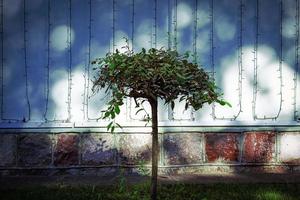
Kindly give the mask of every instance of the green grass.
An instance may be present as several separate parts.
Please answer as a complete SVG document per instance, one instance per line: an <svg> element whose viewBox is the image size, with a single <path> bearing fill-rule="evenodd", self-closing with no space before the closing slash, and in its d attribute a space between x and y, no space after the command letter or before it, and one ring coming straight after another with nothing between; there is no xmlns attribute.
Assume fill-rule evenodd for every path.
<svg viewBox="0 0 300 200"><path fill-rule="evenodd" d="M159 187L159 199L164 200L246 200L300 200L300 184L226 184L222 184L211 184L199 185L187 184L163 185ZM0 199L3 200L145 200L150 199L149 192L149 184L146 183L127 186L123 182L117 186L89 186L75 187L60 185L45 187L31 187L12 189L0 189Z"/></svg>

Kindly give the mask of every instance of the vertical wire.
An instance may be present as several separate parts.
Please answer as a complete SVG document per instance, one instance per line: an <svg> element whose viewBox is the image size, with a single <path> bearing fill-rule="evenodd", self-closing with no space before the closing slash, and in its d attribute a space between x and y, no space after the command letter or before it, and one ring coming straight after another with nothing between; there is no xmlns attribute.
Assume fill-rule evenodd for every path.
<svg viewBox="0 0 300 200"><path fill-rule="evenodd" d="M154 0L154 9L153 24L153 30L154 28L152 36L153 40L153 46L156 50L157 46L157 0Z"/></svg>
<svg viewBox="0 0 300 200"><path fill-rule="evenodd" d="M29 94L28 71L27 53L27 31L28 33L27 26L27 17L26 4L26 0L23 0L23 27L24 35L23 33L24 46L23 51L24 49L24 69L25 81L26 99L27 106L28 112L28 116L26 120L25 116L23 120L25 122L30 121L31 113L31 107L29 98Z"/></svg>
<svg viewBox="0 0 300 200"><path fill-rule="evenodd" d="M196 63L197 63L197 40L198 36L197 33L198 25L197 27L198 19L197 13L198 11L198 0L195 0L195 7L193 11L194 22L193 33L193 62Z"/></svg>
<svg viewBox="0 0 300 200"><path fill-rule="evenodd" d="M177 0L173 0L171 5L171 3L170 0L168 2L168 18L169 16L168 25L168 47L171 51L171 49L177 51ZM173 120L175 119L174 114L174 109L173 111L170 105L168 108L168 116L169 120ZM173 9L172 7L173 5ZM173 41L172 40L173 38ZM173 43L173 46L172 44Z"/></svg>
<svg viewBox="0 0 300 200"><path fill-rule="evenodd" d="M177 50L177 43L178 45L177 36L177 7L178 3L177 0L174 0L174 7L173 22L174 30L172 31L174 31L173 35L174 33L174 39L173 37L174 41L173 48L176 52Z"/></svg>
<svg viewBox="0 0 300 200"><path fill-rule="evenodd" d="M132 16L131 23L132 27L130 28L132 28L131 33L131 39L132 47L131 49L133 53L134 49L134 44L135 40L134 42L135 38L134 39L135 31L135 0L132 0L132 14L131 18Z"/></svg>
<svg viewBox="0 0 300 200"><path fill-rule="evenodd" d="M167 19L168 25L168 32L167 30L168 38L168 49L170 50L172 45L171 36L171 4L170 6L171 2L170 1L172 0L168 0L168 13L167 17L168 15L168 21Z"/></svg>
<svg viewBox="0 0 300 200"><path fill-rule="evenodd" d="M116 11L116 4L115 0L112 0L112 52L115 52L115 19L116 15L115 17Z"/></svg>
<svg viewBox="0 0 300 200"><path fill-rule="evenodd" d="M4 18L4 6L3 1L5 0L1 0L0 2L1 16L1 31L0 29L1 35L1 98L1 120L3 120L4 114L4 82L4 50Z"/></svg>
<svg viewBox="0 0 300 200"><path fill-rule="evenodd" d="M90 120L89 115L89 97L90 79L90 74L91 56L91 52L92 28L92 20L93 22L92 15L92 0L89 0L89 12L88 37L88 64L86 65L85 72L85 81L84 83L85 87L84 102L85 106L84 119L86 120Z"/></svg>
<svg viewBox="0 0 300 200"><path fill-rule="evenodd" d="M239 53L238 57L239 79L238 87L239 95L239 101L238 105L239 109L238 113L233 117L233 120L237 120L235 119L241 114L242 110L242 94L243 76L243 70L244 72L243 65L243 25L244 7L243 0L240 0L240 28L239 45Z"/></svg>
<svg viewBox="0 0 300 200"><path fill-rule="evenodd" d="M44 119L47 123L48 120L47 117L49 102L49 91L50 81L49 77L50 73L50 38L51 23L51 5L50 1L52 0L48 0L47 15L47 20L48 24L47 31L47 55L46 72L46 80L45 91L46 101L45 106Z"/></svg>
<svg viewBox="0 0 300 200"><path fill-rule="evenodd" d="M294 100L293 104L294 108L294 120L297 121L298 119L297 102L297 85L299 69L299 33L299 0L295 0L296 4L296 11L295 18L296 22L295 27L296 31L295 36L295 60L294 79L293 77L294 83L294 96L293 100Z"/></svg>
<svg viewBox="0 0 300 200"><path fill-rule="evenodd" d="M240 0L240 3L238 7L239 9L239 24L240 26L239 35L237 39L238 59L238 69L239 73L238 80L238 87L237 92L238 90L238 96L239 100L238 101L238 105L237 105L239 109L236 114L235 114L231 117L217 117L215 113L215 107L213 107L213 117L214 119L223 120L228 120L232 121L236 120L242 111L242 92L243 66L243 23L244 7L243 0Z"/></svg>
<svg viewBox="0 0 300 200"><path fill-rule="evenodd" d="M257 61L258 59L257 55L258 51L258 47L259 27L258 29L259 23L259 0L257 0L257 6L256 10L257 14L256 35L255 47L254 52L255 56L254 63L255 61L254 68L254 79L253 106L253 114L254 120L267 120L265 119L277 120L280 114L282 109L283 97L282 91L283 85L282 72L283 52L283 39L282 35L283 13L283 4L282 0L280 0L279 7L280 5L280 23L279 27L280 39L279 62L278 70L279 74L280 88L279 94L278 94L280 98L279 107L278 111L276 115L272 117L270 116L258 117L256 113L256 107L257 99L258 88L257 90L258 84L258 77L257 73L258 69Z"/></svg>
<svg viewBox="0 0 300 200"><path fill-rule="evenodd" d="M193 26L194 24L193 29L193 56L192 54L193 59L193 63L197 64L198 63L197 50L197 40L198 36L197 32L198 26L198 14L197 16L198 10L198 0L195 0L194 2L193 19L194 17L193 22ZM191 120L195 120L195 115L194 117L195 109L192 108L191 110L190 117L191 115Z"/></svg>
<svg viewBox="0 0 300 200"><path fill-rule="evenodd" d="M280 35L280 45L279 66L278 70L279 74L280 86L280 90L278 95L280 96L280 102L279 109L276 116L275 116L273 120L276 120L279 116L281 112L282 108L283 98L282 90L283 86L282 69L283 55L283 38L282 34L283 30L283 2L284 1L280 0L280 31L279 29Z"/></svg>
<svg viewBox="0 0 300 200"><path fill-rule="evenodd" d="M259 30L259 0L256 0L256 10L255 17L256 21L255 30L255 35L254 52L253 50L254 58L253 60L254 64L254 77L253 94L252 107L252 111L253 119L255 120L257 119L256 112L256 107L257 89L257 73L258 65L257 60L258 48Z"/></svg>
<svg viewBox="0 0 300 200"><path fill-rule="evenodd" d="M211 73L212 81L215 82L215 71L214 54L214 48L215 50L214 43L214 0L211 0L210 11L210 18L211 22L210 24L211 28L210 33L210 37L211 53L210 57L211 61L212 75ZM216 120L215 111L215 103L212 103L212 114L211 114L213 119Z"/></svg>
<svg viewBox="0 0 300 200"><path fill-rule="evenodd" d="M68 107L67 108L68 112L68 116L67 121L70 122L72 117L71 114L71 105L72 101L71 97L72 87L72 29L71 31L72 25L72 0L70 0L68 1L69 7L69 25L67 31L67 42L69 55L69 59L68 76L68 98L67 103Z"/></svg>

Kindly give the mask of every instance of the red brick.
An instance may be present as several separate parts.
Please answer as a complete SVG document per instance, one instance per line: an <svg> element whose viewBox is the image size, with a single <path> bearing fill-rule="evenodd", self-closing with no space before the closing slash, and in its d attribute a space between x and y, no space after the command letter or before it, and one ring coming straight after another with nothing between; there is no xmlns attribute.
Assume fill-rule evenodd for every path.
<svg viewBox="0 0 300 200"><path fill-rule="evenodd" d="M79 156L78 148L79 138L77 135L71 134L61 134L57 136L57 141L54 153L54 164L57 165L74 165L78 164Z"/></svg>
<svg viewBox="0 0 300 200"><path fill-rule="evenodd" d="M259 162L257 163L269 162L273 161L275 145L275 133L273 132L246 132L245 135L244 145L243 150L244 148L243 155L243 161L246 162L254 163Z"/></svg>
<svg viewBox="0 0 300 200"><path fill-rule="evenodd" d="M222 161L237 162L239 158L239 148L238 135L236 134L206 134L205 138L206 140L205 148L206 152L206 157L208 162Z"/></svg>

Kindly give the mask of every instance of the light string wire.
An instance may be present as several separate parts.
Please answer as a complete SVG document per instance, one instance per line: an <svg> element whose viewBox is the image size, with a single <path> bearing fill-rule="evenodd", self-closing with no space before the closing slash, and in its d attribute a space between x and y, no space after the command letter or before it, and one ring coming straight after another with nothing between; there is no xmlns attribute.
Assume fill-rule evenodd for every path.
<svg viewBox="0 0 300 200"><path fill-rule="evenodd" d="M171 30L172 32L171 28L172 30L171 25L171 0L168 0L168 16L167 14L168 21L167 19L168 24L166 25L168 25L168 29L167 31L168 39L167 37L168 41L168 49L170 50L172 45L171 36Z"/></svg>
<svg viewBox="0 0 300 200"><path fill-rule="evenodd" d="M257 88L257 71L258 65L257 61L258 47L259 29L259 0L256 0L255 21L256 19L255 28L255 38L253 54L254 56L253 60L254 68L254 75L253 92L252 109L252 114L254 119L256 119L256 112L255 114L256 106Z"/></svg>
<svg viewBox="0 0 300 200"><path fill-rule="evenodd" d="M72 88L72 32L71 27L72 29L72 0L70 0L68 1L69 15L69 25L67 29L67 39L66 44L67 42L67 47L69 55L69 59L68 74L68 92L67 107L68 115L67 122L70 122L72 118L71 111L72 108L71 107L72 100L71 96Z"/></svg>
<svg viewBox="0 0 300 200"><path fill-rule="evenodd" d="M27 118L25 117L23 118L23 122L25 122L30 121L31 117L31 106L29 96L29 88L28 71L28 67L29 69L27 58L27 41L28 43L27 34L28 33L27 26L27 15L26 0L23 0L23 32L24 30L23 36L24 48L23 46L24 54L24 72L25 80L26 100L28 115L27 113Z"/></svg>
<svg viewBox="0 0 300 200"><path fill-rule="evenodd" d="M299 30L299 9L299 0L295 0L296 6L295 23L295 59L294 76L293 80L294 82L294 95L293 100L294 100L293 104L294 110L294 120L297 121L299 120L299 115L297 109L297 91L298 85L297 87L299 69L299 35L300 37Z"/></svg>
<svg viewBox="0 0 300 200"><path fill-rule="evenodd" d="M216 116L215 110L215 106L213 106L212 111L213 119L216 120L224 120L235 121L241 113L242 111L242 94L243 74L243 70L244 72L243 65L243 25L244 9L244 5L243 0L240 0L240 3L238 7L239 11L239 35L237 39L238 53L238 74L239 72L238 81L238 89L237 87L238 95L238 102L237 106L239 110L238 110L236 114L235 114L231 117L223 117L225 116L220 117ZM213 73L214 75L216 74L214 73Z"/></svg>
<svg viewBox="0 0 300 200"><path fill-rule="evenodd" d="M178 32L177 21L177 11L178 13L177 7L178 3L177 0L174 0L174 4L173 19L173 39L174 41L173 46L173 50L177 51L178 42L177 37Z"/></svg>
<svg viewBox="0 0 300 200"><path fill-rule="evenodd" d="M282 34L283 14L283 4L282 0L280 0L279 7L280 5L280 23L279 27L280 37L279 64L278 68L280 85L280 90L278 95L280 96L279 108L278 111L275 116L268 116L264 115L263 117L258 117L256 111L257 98L258 90L258 67L259 69L258 62L258 44L260 33L259 34L260 12L259 5L259 0L256 0L256 28L255 33L256 31L254 50L254 77L253 98L253 103L252 107L253 117L254 120L277 120L281 112L282 108L283 98L282 91L283 85L282 72L283 52L283 39Z"/></svg>
<svg viewBox="0 0 300 200"><path fill-rule="evenodd" d="M84 70L84 82L83 107L83 111L84 115L83 117L85 121L86 121L90 120L89 115L89 97L90 79L90 75L91 57L91 49L92 31L92 0L89 0L88 3L89 14L88 27L88 45L87 54L88 60Z"/></svg>
<svg viewBox="0 0 300 200"><path fill-rule="evenodd" d="M47 28L47 50L46 48L47 56L47 61L45 69L46 73L45 90L45 95L46 99L45 106L44 119L46 123L48 120L47 116L49 103L49 96L50 78L49 79L50 71L50 46L51 42L50 37L50 32L52 24L51 23L51 0L48 0L47 5L47 21L48 25Z"/></svg>
<svg viewBox="0 0 300 200"><path fill-rule="evenodd" d="M0 4L1 10L1 31L0 29L1 35L1 121L6 121L10 123L13 122L17 122L15 123L22 122L26 122L31 119L29 118L27 120L25 116L21 121L21 119L11 118L6 118L4 115L4 90L5 86L4 79L4 67L5 63L4 52L4 0L1 0L1 6ZM24 63L27 63L26 53L26 22L25 17L26 19L26 13L25 0L24 0L23 5L23 42L24 47L22 48L23 50L25 60ZM25 98L27 104L28 110L29 111L30 111L30 107L28 107L28 104L29 96L27 96L27 90L26 86L25 87L25 93L26 91ZM24 74L25 78L26 80L27 71L26 65L24 65ZM25 85L26 85L27 82L25 79ZM30 112L28 112L29 117L30 116Z"/></svg>
<svg viewBox="0 0 300 200"><path fill-rule="evenodd" d="M198 59L197 58L197 40L198 36L197 32L198 26L198 14L197 16L198 8L198 0L195 0L194 4L193 17L194 19L193 20L194 24L193 29L193 53L192 58L193 56L193 62L196 63L197 63Z"/></svg>
<svg viewBox="0 0 300 200"><path fill-rule="evenodd" d="M192 44L193 52L192 56L193 60L193 63L197 64L198 62L197 50L197 46L198 32L197 33L198 27L198 0L195 0L194 2L193 19L193 46ZM191 111L190 116L191 120L195 120L195 109L191 108Z"/></svg>
<svg viewBox="0 0 300 200"><path fill-rule="evenodd" d="M133 53L134 52L134 48L135 36L134 38L135 34L135 0L132 0L132 9L131 24L131 41L132 45L131 49Z"/></svg>
<svg viewBox="0 0 300 200"><path fill-rule="evenodd" d="M170 3L170 1L168 1L168 16L169 20L168 21L169 24L168 29L168 48L177 51L177 12L177 7L178 3L177 0L173 0L172 2L173 4ZM170 105L168 107L168 119L173 121L176 120L174 114L175 114L174 109L173 111ZM173 5L173 9L171 9L172 7Z"/></svg>
<svg viewBox="0 0 300 200"><path fill-rule="evenodd" d="M1 121L3 120L4 116L4 94L3 96L4 90L4 43L3 45L4 41L4 8L3 1L5 0L1 0L0 2L1 16L1 31L0 29L1 35Z"/></svg>
<svg viewBox="0 0 300 200"><path fill-rule="evenodd" d="M112 0L112 52L115 52L115 46L116 48L115 39L115 31L116 15L116 4L115 0Z"/></svg>
<svg viewBox="0 0 300 200"><path fill-rule="evenodd" d="M153 19L152 34L152 38L151 36L152 40L151 47L156 49L157 47L157 0L154 0L154 3L153 8L154 6L153 10L154 9L153 15Z"/></svg>
<svg viewBox="0 0 300 200"><path fill-rule="evenodd" d="M214 60L215 52L214 54L215 49L214 42L214 0L211 0L210 3L210 16L209 14L210 20L210 39L210 48L211 46L210 52L211 70L212 71L211 74L212 81L215 82L215 65ZM216 119L215 112L215 103L212 103L212 111L211 115L214 120Z"/></svg>

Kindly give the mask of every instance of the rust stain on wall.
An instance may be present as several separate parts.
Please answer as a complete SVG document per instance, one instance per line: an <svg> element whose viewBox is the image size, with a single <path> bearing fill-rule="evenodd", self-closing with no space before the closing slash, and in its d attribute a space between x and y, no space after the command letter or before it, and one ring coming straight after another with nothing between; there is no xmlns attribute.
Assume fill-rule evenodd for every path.
<svg viewBox="0 0 300 200"><path fill-rule="evenodd" d="M206 157L208 162L224 161L227 162L238 162L239 156L239 150L238 135L236 134L206 134L205 138L206 140L205 148L206 152Z"/></svg>
<svg viewBox="0 0 300 200"><path fill-rule="evenodd" d="M245 133L244 149L243 156L243 161L246 162L260 162L258 163L266 162L270 162L272 161L274 156L273 156L275 148L275 133L273 132L249 132Z"/></svg>

